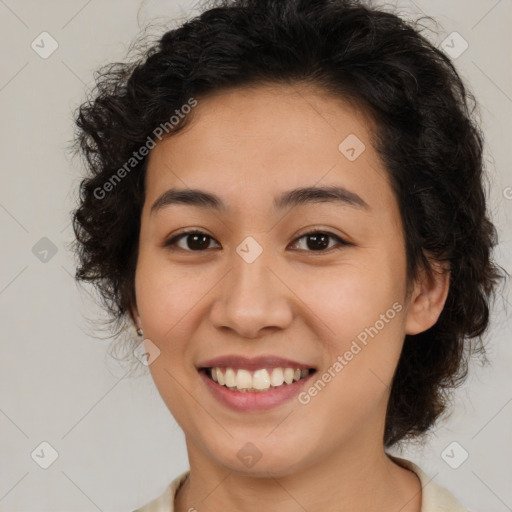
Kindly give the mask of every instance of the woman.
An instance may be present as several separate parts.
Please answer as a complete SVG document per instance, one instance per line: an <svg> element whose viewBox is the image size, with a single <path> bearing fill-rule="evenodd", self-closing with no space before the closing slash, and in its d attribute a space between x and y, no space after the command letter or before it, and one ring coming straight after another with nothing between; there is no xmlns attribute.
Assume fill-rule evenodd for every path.
<svg viewBox="0 0 512 512"><path fill-rule="evenodd" d="M386 448L425 434L446 409L447 392L462 381L467 371L467 349L478 347L488 323L490 301L501 273L490 257L497 235L487 213L482 181L482 136L471 116L468 93L448 58L401 18L353 1L227 0L165 35L140 61L103 70L94 96L77 113L78 142L89 166L74 219L80 265L77 278L95 283L114 322L130 322L139 336L135 353L147 364L162 398L185 434L191 469L173 480L162 495L138 511L300 510L433 512L439 510L464 511L460 503L412 462L387 454Z"/></svg>

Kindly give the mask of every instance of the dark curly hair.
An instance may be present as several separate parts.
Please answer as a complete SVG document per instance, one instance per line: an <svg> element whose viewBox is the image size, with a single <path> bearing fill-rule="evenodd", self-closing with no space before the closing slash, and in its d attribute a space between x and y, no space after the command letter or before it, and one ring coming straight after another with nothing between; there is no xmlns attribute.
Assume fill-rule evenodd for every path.
<svg viewBox="0 0 512 512"><path fill-rule="evenodd" d="M443 262L450 268L450 287L445 306L436 324L421 334L406 336L392 385L385 423L384 444L387 448L404 439L414 439L427 432L448 406L450 390L462 383L467 374L470 354L486 354L482 336L488 325L490 306L503 271L492 259L492 249L497 243L496 229L488 218L483 180L483 136L473 118L477 102L465 87L449 58L427 40L419 22L406 22L397 15L351 0L217 0L198 16L167 32L134 62L117 63L101 68L96 76L96 86L89 99L80 106L76 115L76 148L85 158L89 174L81 181L79 205L72 215L79 263L75 278L94 283L113 325L128 324L131 306L135 303L134 279L137 260L141 210L143 205L146 157L137 152L155 138L156 127L165 125L167 138L185 127L193 116L193 111L173 126L168 120L193 98L200 99L218 90L269 83L311 84L357 105L373 119L377 128L373 143L387 171L400 208L406 245L408 283L422 270L433 272L432 260Z"/></svg>

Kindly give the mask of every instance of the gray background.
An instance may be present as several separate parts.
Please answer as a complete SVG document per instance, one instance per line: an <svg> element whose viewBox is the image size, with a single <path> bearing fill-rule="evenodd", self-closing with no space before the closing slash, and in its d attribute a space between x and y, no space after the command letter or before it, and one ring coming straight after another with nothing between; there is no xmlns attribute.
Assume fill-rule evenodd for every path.
<svg viewBox="0 0 512 512"><path fill-rule="evenodd" d="M66 150L73 133L72 113L94 81L92 73L99 65L123 58L130 42L149 21L167 22L170 28L195 9L191 2L116 0L64 1L0 0L0 36L4 50L0 65L2 185L0 192L0 221L2 232L2 261L0 277L1 334L0 382L0 511L129 511L160 494L169 481L188 467L183 435L161 400L150 377L126 378L126 370L108 356L108 342L98 338L87 319L101 314L89 296L75 287L73 257L66 248L73 238L69 214L74 205L81 169L79 159L71 159ZM456 393L452 416L438 427L425 446L411 446L399 454L416 462L439 483L449 488L464 505L476 511L494 512L512 510L512 411L510 321L510 292L508 287L492 313L492 327L487 336L492 365L483 369L474 364L468 382ZM403 15L431 15L441 23L438 32L428 36L437 46L455 30L470 46L453 60L479 101L483 128L487 137L486 160L491 182L491 209L502 240L496 254L501 265L512 271L511 229L512 193L511 153L512 79L510 67L512 0L402 1ZM42 469L30 455L45 440L58 452L58 457L48 469ZM39 35L46 30L59 46L45 60L39 53L51 50L51 39ZM464 449L470 456L456 469L447 464L464 456ZM50 451L39 448L40 462ZM455 40L454 51L462 47ZM30 45L38 44L38 54Z"/></svg>

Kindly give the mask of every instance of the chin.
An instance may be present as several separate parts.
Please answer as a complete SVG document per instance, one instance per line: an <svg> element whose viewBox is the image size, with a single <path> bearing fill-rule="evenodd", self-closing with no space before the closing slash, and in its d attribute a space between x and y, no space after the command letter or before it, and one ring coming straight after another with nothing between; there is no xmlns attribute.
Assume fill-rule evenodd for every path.
<svg viewBox="0 0 512 512"><path fill-rule="evenodd" d="M298 443L291 440L288 445L283 445L282 441L277 439L272 442L262 436L261 441L256 440L252 443L250 436L241 441L234 441L230 439L225 449L220 453L210 452L221 466L237 474L245 476L267 478L271 475L275 477L282 477L292 474L298 470L305 462L307 452L302 443ZM297 451L297 444L302 445L301 449Z"/></svg>

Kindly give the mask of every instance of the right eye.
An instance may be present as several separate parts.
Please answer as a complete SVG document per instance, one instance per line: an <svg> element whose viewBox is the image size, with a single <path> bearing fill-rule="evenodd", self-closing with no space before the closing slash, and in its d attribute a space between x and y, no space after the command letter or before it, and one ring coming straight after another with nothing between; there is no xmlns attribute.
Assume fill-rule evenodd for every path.
<svg viewBox="0 0 512 512"><path fill-rule="evenodd" d="M214 240L212 237L198 230L192 230L190 231L183 232L171 238L164 243L164 246L173 249L176 247L189 252L198 252L203 251L209 248L210 241ZM186 248L177 244L186 238L185 244Z"/></svg>

